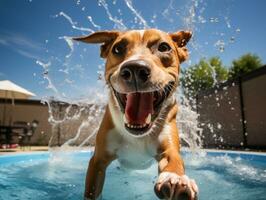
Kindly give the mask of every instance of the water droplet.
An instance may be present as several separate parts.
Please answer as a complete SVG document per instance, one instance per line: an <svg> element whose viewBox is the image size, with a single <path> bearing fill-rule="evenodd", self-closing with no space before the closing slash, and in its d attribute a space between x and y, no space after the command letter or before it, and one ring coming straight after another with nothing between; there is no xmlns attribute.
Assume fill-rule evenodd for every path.
<svg viewBox="0 0 266 200"><path fill-rule="evenodd" d="M230 39L230 43L234 43L235 41L235 37L232 36Z"/></svg>
<svg viewBox="0 0 266 200"><path fill-rule="evenodd" d="M218 23L219 21L219 19L217 18L212 17L208 20L212 23Z"/></svg>

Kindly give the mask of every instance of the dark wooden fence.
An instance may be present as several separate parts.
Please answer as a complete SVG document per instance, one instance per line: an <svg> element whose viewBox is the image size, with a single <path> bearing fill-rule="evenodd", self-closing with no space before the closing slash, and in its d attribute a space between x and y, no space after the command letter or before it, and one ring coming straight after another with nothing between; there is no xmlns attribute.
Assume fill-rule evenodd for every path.
<svg viewBox="0 0 266 200"><path fill-rule="evenodd" d="M239 148L266 149L266 65L250 73L244 75L234 80L228 81L216 87L206 91L200 92L197 96L197 111L200 115L199 119L200 125L203 130L202 135L204 146L210 148L214 147Z"/></svg>

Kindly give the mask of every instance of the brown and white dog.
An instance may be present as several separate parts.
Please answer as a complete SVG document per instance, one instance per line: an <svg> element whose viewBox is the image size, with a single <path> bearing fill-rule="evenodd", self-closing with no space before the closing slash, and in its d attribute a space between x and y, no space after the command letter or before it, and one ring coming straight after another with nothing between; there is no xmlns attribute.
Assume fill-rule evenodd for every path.
<svg viewBox="0 0 266 200"><path fill-rule="evenodd" d="M180 64L188 58L188 52L185 46L192 36L191 32L186 31L182 31L174 33L166 33L162 31L154 29L149 29L145 30L132 30L123 32L115 31L108 31L96 32L88 36L83 37L73 38L75 40L90 43L101 43L101 57L106 59L105 79L110 88L109 101L101 124L97 136L94 154L89 163L86 180L85 199L99 199L103 188L106 169L111 162L116 159L125 167L136 169L147 168L151 163L152 158L157 159L159 166L159 176L154 188L156 195L161 199L167 199L176 200L184 199L193 200L197 199L198 188L194 180L190 179L186 176L183 162L180 153L180 148L176 117L178 110L174 93L177 86L180 69Z"/></svg>

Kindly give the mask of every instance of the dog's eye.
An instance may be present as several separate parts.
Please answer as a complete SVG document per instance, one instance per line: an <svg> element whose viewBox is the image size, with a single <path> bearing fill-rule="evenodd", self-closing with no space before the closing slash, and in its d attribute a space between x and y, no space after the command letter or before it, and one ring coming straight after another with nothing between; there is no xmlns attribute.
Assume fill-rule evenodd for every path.
<svg viewBox="0 0 266 200"><path fill-rule="evenodd" d="M170 45L165 42L163 42L158 46L158 50L161 52L167 52L171 50L171 47L169 46Z"/></svg>
<svg viewBox="0 0 266 200"><path fill-rule="evenodd" d="M113 54L118 55L123 55L126 49L124 44L122 43L118 43L116 44L115 44L112 50Z"/></svg>

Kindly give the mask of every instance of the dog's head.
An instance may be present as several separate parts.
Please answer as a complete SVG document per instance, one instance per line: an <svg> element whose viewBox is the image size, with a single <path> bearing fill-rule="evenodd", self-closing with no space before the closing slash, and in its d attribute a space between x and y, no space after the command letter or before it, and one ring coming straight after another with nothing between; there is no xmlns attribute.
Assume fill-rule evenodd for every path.
<svg viewBox="0 0 266 200"><path fill-rule="evenodd" d="M116 31L109 31L97 32L85 37L73 38L76 40L88 43L101 43L101 57L106 58L106 64L105 77L107 84L111 86L114 97L119 105L121 113L124 115L124 126L130 133L136 136L142 136L149 130L161 111L164 104L167 104L167 100L172 94L178 84L178 78L180 70L180 63L186 60L188 56L188 52L185 46L193 34L187 31L181 31L174 33L166 33L159 30L151 29L147 30L135 30L122 32Z"/></svg>

